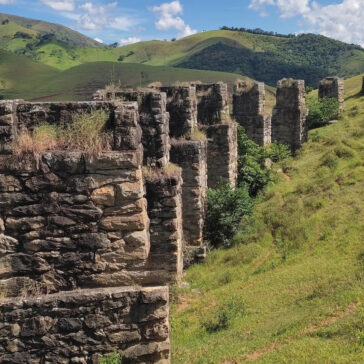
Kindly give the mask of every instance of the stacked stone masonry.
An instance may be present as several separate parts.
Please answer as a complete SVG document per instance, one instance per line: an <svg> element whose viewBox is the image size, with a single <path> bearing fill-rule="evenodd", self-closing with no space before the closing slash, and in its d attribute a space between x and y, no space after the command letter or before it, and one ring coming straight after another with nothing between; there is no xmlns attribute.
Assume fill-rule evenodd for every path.
<svg viewBox="0 0 364 364"><path fill-rule="evenodd" d="M123 363L169 363L169 356L168 287L163 287L136 289L129 287L117 288L82 290L61 293L22 300L16 299L0 303L0 320L1 324L0 347L0 361L4 364L25 363L85 363L98 364L101 357L118 349L122 351Z"/></svg>
<svg viewBox="0 0 364 364"><path fill-rule="evenodd" d="M228 94L228 89L227 84L221 82L216 84L196 84L197 107L198 111L197 117L198 119L198 123L204 125L208 125L220 123L228 119L230 115L229 111Z"/></svg>
<svg viewBox="0 0 364 364"><path fill-rule="evenodd" d="M171 191L172 211L167 198L159 213L164 222L159 230L159 234L170 235L169 243L159 247L159 256L164 255L164 262L151 258L156 246L151 247L150 228L142 168L143 160L142 135L139 123L138 103L132 102L49 103L29 103L16 101L1 103L1 122L11 125L9 136L1 139L0 172L0 288L2 296L8 299L0 306L0 312L5 315L0 334L2 362L69 362L90 363L100 355L117 349L132 362L169 362L168 316L163 316L163 330L158 321L159 302L156 306L143 298L149 291L143 288L131 294L125 285L149 285L153 271L153 284L158 285L177 280L182 268L171 246L181 247L182 221L177 224L171 213L179 214L177 220L181 218L180 206L181 195L180 186ZM41 122L70 123L74 114L88 112L104 109L109 115L108 127L113 135L113 150L93 156L71 151L49 151L36 158L31 156L20 159L11 155L13 142L21 128L32 129ZM58 331L57 323L60 319L57 306L63 297L68 297L60 312L70 304L75 311L66 323L65 331ZM89 316L95 313L102 318L92 326ZM47 334L38 335L33 332L42 328L47 325ZM149 314L139 322L136 314ZM101 307L100 300L107 303L112 309ZM75 322L76 318L81 320L82 333ZM36 303L28 303L32 296L37 296ZM94 290L105 287L101 295ZM172 224L180 235L171 232ZM8 336L8 327L16 328ZM60 337L64 339L55 349ZM155 288L164 293L166 288ZM108 334L99 336L100 330ZM167 306L167 300L159 300ZM77 301L81 294L83 301ZM56 356L61 361L53 361ZM74 307L80 307L79 313Z"/></svg>
<svg viewBox="0 0 364 364"><path fill-rule="evenodd" d="M111 101L116 100L120 101L137 102L139 107L139 121L142 131L142 141L144 149L144 164L148 166L161 168L169 164L169 114L167 111L167 98L165 93L154 90L146 91L120 90L113 93L102 92L101 90L95 94L95 98L99 99L101 98L105 101Z"/></svg>
<svg viewBox="0 0 364 364"><path fill-rule="evenodd" d="M170 116L170 123L169 127L170 133L170 137L175 138L185 137L189 138L193 132L197 127L197 109L196 86L172 86L170 87L162 87L159 89L167 94L167 110Z"/></svg>
<svg viewBox="0 0 364 364"><path fill-rule="evenodd" d="M159 282L169 282L181 279L183 271L183 237L182 214L182 184L181 171L179 170L172 175L163 176L163 171L156 171L155 173L161 173L160 177L150 176L146 175L146 193L148 204L148 214L150 218L150 234L151 248L147 267L149 271L144 280L147 284L155 284Z"/></svg>
<svg viewBox="0 0 364 364"><path fill-rule="evenodd" d="M265 83L242 81L234 86L233 101L233 111L234 119L245 129L247 136L259 145L265 145L271 143L271 115L263 113L265 102Z"/></svg>
<svg viewBox="0 0 364 364"><path fill-rule="evenodd" d="M172 143L171 148L171 161L182 168L182 177L183 181L182 190L183 212L183 228L184 240L187 246L200 246L203 242L203 230L205 217L207 186L207 142L203 141L191 141L182 139Z"/></svg>
<svg viewBox="0 0 364 364"><path fill-rule="evenodd" d="M339 102L339 113L338 118L344 111L344 79L337 77L328 77L320 81L319 86L318 96L320 99L323 98L334 98L338 100Z"/></svg>
<svg viewBox="0 0 364 364"><path fill-rule="evenodd" d="M305 84L303 80L283 79L277 82L276 104L273 110L272 121L272 141L281 144L286 144L290 146L292 151L298 150L307 139L307 128L306 119L308 111L305 102Z"/></svg>
<svg viewBox="0 0 364 364"><path fill-rule="evenodd" d="M208 182L208 188L214 188L222 181L228 182L232 187L236 187L237 177L238 158L237 139L237 124L234 122L226 122L226 123L204 126L203 129L206 133L208 141L207 154Z"/></svg>

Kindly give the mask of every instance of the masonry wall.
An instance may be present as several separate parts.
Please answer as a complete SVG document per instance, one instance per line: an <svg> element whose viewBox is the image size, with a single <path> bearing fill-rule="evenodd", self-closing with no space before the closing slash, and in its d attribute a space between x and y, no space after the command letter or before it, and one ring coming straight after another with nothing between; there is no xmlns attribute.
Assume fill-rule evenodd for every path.
<svg viewBox="0 0 364 364"><path fill-rule="evenodd" d="M182 214L182 184L181 171L179 170L170 175L163 175L163 171L156 171L150 176L146 175L146 196L148 203L148 214L150 218L150 239L151 245L147 268L147 272L144 277L145 284L154 284L160 282L175 282L181 279L183 271L183 237Z"/></svg>
<svg viewBox="0 0 364 364"><path fill-rule="evenodd" d="M196 141L178 140L172 143L171 150L171 161L182 168L182 176L183 182L182 189L183 215L183 231L184 241L187 246L200 246L203 242L203 230L206 210L207 186L207 141Z"/></svg>
<svg viewBox="0 0 364 364"><path fill-rule="evenodd" d="M169 162L169 114L167 111L167 98L165 93L153 90L147 91L121 90L113 93L99 92L97 98L101 98L106 101L116 100L137 102L139 107L139 122L142 129L142 141L144 149L144 165L160 168L166 166Z"/></svg>
<svg viewBox="0 0 364 364"><path fill-rule="evenodd" d="M245 129L247 136L259 145L264 145L270 143L271 139L271 115L263 113L265 102L265 88L264 83L258 82L253 82L243 81L234 86L233 101L233 111L234 119Z"/></svg>
<svg viewBox="0 0 364 364"><path fill-rule="evenodd" d="M177 138L184 137L189 138L197 126L197 107L196 86L172 86L168 87L162 87L159 89L167 94L167 110L170 115L169 130L171 138Z"/></svg>
<svg viewBox="0 0 364 364"><path fill-rule="evenodd" d="M272 121L272 141L282 144L286 144L290 146L293 151L298 150L307 139L307 130L306 119L308 110L307 110L305 102L305 85L303 80L283 79L277 82L276 104L273 110Z"/></svg>
<svg viewBox="0 0 364 364"><path fill-rule="evenodd" d="M206 133L208 139L207 158L208 180L208 188L215 188L221 180L229 183L232 187L236 187L237 175L237 162L238 158L237 143L237 124L234 122L227 122L222 124L217 124L203 127L203 129Z"/></svg>
<svg viewBox="0 0 364 364"><path fill-rule="evenodd" d="M209 125L213 124L220 123L225 120L229 119L229 115L228 92L227 84L223 83L218 83L216 84L196 84L197 105L198 113L197 117L198 119L198 123L205 125Z"/></svg>
<svg viewBox="0 0 364 364"><path fill-rule="evenodd" d="M137 289L129 287L122 288L82 290L56 294L27 299L15 299L0 303L0 320L1 324L0 347L1 363L89 363L98 364L101 356L116 351L121 351L124 363L169 363L169 358L168 287L161 287Z"/></svg>
<svg viewBox="0 0 364 364"><path fill-rule="evenodd" d="M339 114L338 116L343 113L345 107L344 106L344 79L337 77L326 77L326 78L320 81L319 86L318 94L319 98L334 98L338 100L339 102Z"/></svg>

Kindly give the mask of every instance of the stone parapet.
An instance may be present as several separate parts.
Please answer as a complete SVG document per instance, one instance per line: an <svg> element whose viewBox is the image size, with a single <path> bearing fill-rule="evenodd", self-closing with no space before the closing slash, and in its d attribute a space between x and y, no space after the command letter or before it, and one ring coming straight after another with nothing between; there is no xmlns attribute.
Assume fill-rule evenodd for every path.
<svg viewBox="0 0 364 364"><path fill-rule="evenodd" d="M133 363L170 363L169 321L169 308L168 287L140 288L122 287L116 288L80 290L30 298L9 300L0 303L0 320L1 324L0 347L0 362L4 363L87 363L98 364L101 357L112 352L117 352L121 354L123 361Z"/></svg>
<svg viewBox="0 0 364 364"><path fill-rule="evenodd" d="M196 86L171 86L169 87L160 87L161 91L166 93L167 97L167 110L170 115L169 131L170 137L175 138L185 137L189 138L197 126L197 109Z"/></svg>
<svg viewBox="0 0 364 364"><path fill-rule="evenodd" d="M208 182L208 187L213 188L217 186L221 180L229 183L232 187L236 187L237 177L238 161L237 138L237 124L234 122L227 122L222 124L217 124L203 127L203 129L206 133L208 139L207 156Z"/></svg>
<svg viewBox="0 0 364 364"><path fill-rule="evenodd" d="M286 144L290 146L292 151L298 150L307 139L307 128L306 119L308 111L306 107L305 98L305 84L303 80L283 79L277 82L277 101L273 111L271 124L272 132L272 141L282 144Z"/></svg>
<svg viewBox="0 0 364 364"><path fill-rule="evenodd" d="M182 175L183 183L182 187L183 225L183 229L184 241L187 246L200 246L203 242L203 231L206 209L207 187L207 141L195 141L179 140L172 143L171 150L171 161L182 168Z"/></svg>
<svg viewBox="0 0 364 364"><path fill-rule="evenodd" d="M197 115L198 123L205 125L217 124L229 119L230 115L229 111L228 96L228 91L227 84L221 82L216 84L196 84L197 106L198 113Z"/></svg>

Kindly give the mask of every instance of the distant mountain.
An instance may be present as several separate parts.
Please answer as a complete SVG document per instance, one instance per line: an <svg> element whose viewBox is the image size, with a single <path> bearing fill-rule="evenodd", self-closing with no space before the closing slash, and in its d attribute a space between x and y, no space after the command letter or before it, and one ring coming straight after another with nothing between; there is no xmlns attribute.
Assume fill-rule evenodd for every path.
<svg viewBox="0 0 364 364"><path fill-rule="evenodd" d="M3 13L0 13L0 24L6 23L8 21L28 30L28 31L23 32L29 34L29 30L34 32L31 32L32 36L36 36L53 35L56 40L64 42L70 45L76 46L87 47L103 47L100 43L76 31L70 29L64 26L43 21L26 18L7 14Z"/></svg>

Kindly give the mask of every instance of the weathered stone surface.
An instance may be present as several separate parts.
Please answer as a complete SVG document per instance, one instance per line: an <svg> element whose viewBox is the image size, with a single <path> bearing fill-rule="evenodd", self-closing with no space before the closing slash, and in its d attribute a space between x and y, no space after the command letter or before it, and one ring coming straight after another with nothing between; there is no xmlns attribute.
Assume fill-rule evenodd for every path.
<svg viewBox="0 0 364 364"><path fill-rule="evenodd" d="M237 178L238 159L237 140L237 126L235 122L229 122L221 124L217 124L204 127L208 138L207 155L208 183L208 188L215 188L221 180L229 183L233 188L236 184Z"/></svg>
<svg viewBox="0 0 364 364"><path fill-rule="evenodd" d="M197 119L200 124L209 125L219 123L229 119L229 115L228 94L227 84L221 82L216 84L196 84L197 105L198 111Z"/></svg>
<svg viewBox="0 0 364 364"><path fill-rule="evenodd" d="M336 98L339 102L339 115L335 118L337 118L343 113L345 108L344 99L344 79L337 77L327 77L320 81L318 91L318 98Z"/></svg>
<svg viewBox="0 0 364 364"><path fill-rule="evenodd" d="M186 137L189 138L194 130L197 126L197 107L196 86L189 85L191 86L176 86L162 87L159 89L167 94L167 110L170 114L169 133L172 138Z"/></svg>
<svg viewBox="0 0 364 364"><path fill-rule="evenodd" d="M244 127L248 137L260 145L264 145L270 143L271 139L271 115L263 113L265 102L265 87L263 82L243 81L234 86L233 103L233 114L235 119L240 125Z"/></svg>
<svg viewBox="0 0 364 364"><path fill-rule="evenodd" d="M272 141L282 144L290 145L292 152L300 148L303 142L305 142L307 138L307 130L306 119L308 111L305 102L305 84L303 80L283 79L277 82L277 100L276 105L273 110L272 121Z"/></svg>
<svg viewBox="0 0 364 364"><path fill-rule="evenodd" d="M93 360L117 350L126 358L135 363L169 363L168 287L145 288L140 290L128 287L88 290L43 296L32 299L7 301L0 304L0 318L2 325L2 331L6 331L7 335L2 337L2 345L0 345L0 356L4 363L38 363L42 362L57 363L98 363Z"/></svg>
<svg viewBox="0 0 364 364"><path fill-rule="evenodd" d="M91 195L91 198L93 202L97 205L101 205L107 207L114 206L115 202L115 191L114 186L105 186L100 188L93 191Z"/></svg>
<svg viewBox="0 0 364 364"><path fill-rule="evenodd" d="M173 143L171 147L171 161L182 168L182 175L183 183L182 187L183 227L183 235L185 244L196 246L201 245L203 241L203 231L206 206L207 184L207 141L187 141L181 140ZM164 204L175 207L176 200L172 198L168 199L164 199Z"/></svg>

